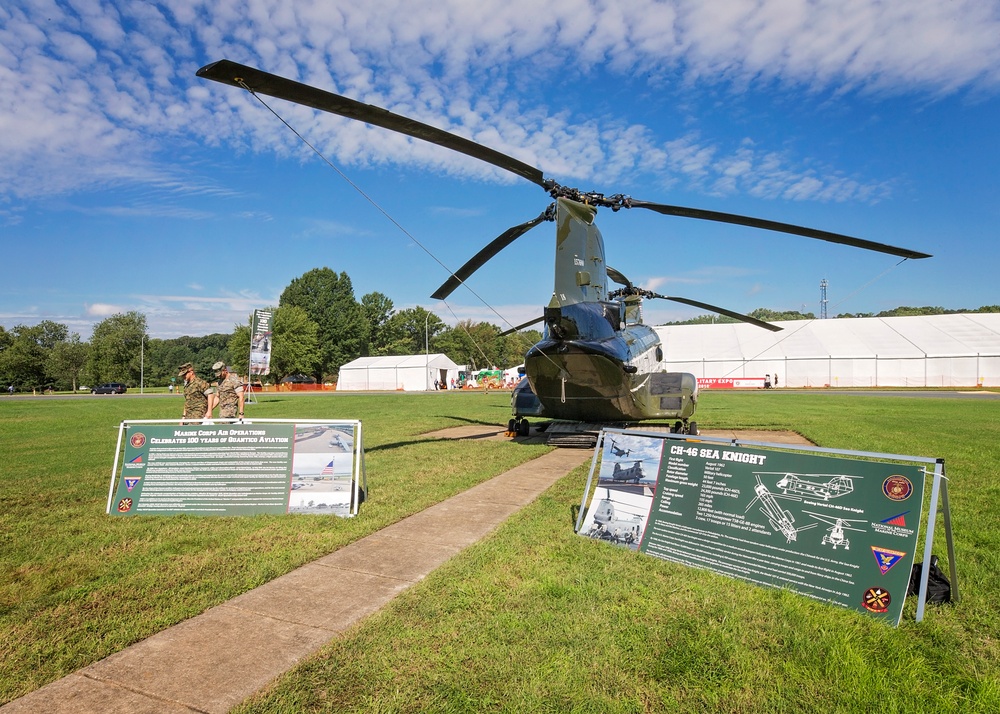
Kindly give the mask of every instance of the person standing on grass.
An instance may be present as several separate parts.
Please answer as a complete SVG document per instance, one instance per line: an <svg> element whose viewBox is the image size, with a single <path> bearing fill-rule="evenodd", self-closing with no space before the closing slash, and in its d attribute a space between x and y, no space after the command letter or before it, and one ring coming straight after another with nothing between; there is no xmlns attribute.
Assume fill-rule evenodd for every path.
<svg viewBox="0 0 1000 714"><path fill-rule="evenodd" d="M231 372L230 368L223 362L219 361L214 364L212 368L219 380L218 392L210 400L208 411L209 416L217 403L220 410L219 417L228 419L237 418L242 419L244 415L244 385L239 377Z"/></svg>
<svg viewBox="0 0 1000 714"><path fill-rule="evenodd" d="M197 376L192 363L188 362L179 368L178 377L184 378L184 407L181 419L192 420L201 420L210 416L209 402L215 391L206 381Z"/></svg>

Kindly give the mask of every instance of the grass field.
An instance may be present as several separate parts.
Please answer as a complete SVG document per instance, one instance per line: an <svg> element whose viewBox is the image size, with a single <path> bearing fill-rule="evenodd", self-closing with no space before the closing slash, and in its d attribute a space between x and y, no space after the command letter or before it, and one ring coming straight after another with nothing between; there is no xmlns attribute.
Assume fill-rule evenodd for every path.
<svg viewBox="0 0 1000 714"><path fill-rule="evenodd" d="M534 711L629 712L652 711L1000 711L1000 402L934 398L853 397L792 392L704 393L698 419L703 428L794 429L821 446L945 458L963 599L957 606L930 607L923 622L914 622L915 603L909 602L897 630L853 612L654 559L572 534L572 513L584 488L586 468L571 473L486 540L470 548L237 710L242 712L353 711ZM104 512L118 423L124 419L171 418L179 411L179 397L0 400L0 702L10 700L543 452L547 448L500 442L446 442L422 439L422 432L470 422L505 423L509 411L506 394L269 396L247 411L259 418L362 418L371 498L354 520L304 516L233 518L109 518Z"/></svg>

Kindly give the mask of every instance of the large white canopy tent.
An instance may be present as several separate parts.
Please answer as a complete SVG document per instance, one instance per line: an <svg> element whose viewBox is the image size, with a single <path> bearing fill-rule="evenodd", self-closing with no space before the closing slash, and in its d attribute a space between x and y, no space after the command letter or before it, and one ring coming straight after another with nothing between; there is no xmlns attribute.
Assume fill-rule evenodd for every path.
<svg viewBox="0 0 1000 714"><path fill-rule="evenodd" d="M820 320L775 322L784 329L775 333L745 323L731 324L665 326L655 328L664 343L664 366L670 371L690 372L699 378L726 378L779 376L778 387L955 387L1000 386L1000 313L964 313L945 315L877 318L843 318Z"/></svg>
<svg viewBox="0 0 1000 714"><path fill-rule="evenodd" d="M425 355L361 357L340 367L337 385L337 391L392 390L415 391L434 390L436 380L441 384L448 384L452 378L457 380L459 370L463 369L444 354Z"/></svg>

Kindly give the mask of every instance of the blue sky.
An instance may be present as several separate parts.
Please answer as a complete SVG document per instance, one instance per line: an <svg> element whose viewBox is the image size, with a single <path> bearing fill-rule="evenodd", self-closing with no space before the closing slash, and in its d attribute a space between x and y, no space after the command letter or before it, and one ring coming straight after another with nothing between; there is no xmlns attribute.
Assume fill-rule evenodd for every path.
<svg viewBox="0 0 1000 714"><path fill-rule="evenodd" d="M933 259L911 261L796 237L633 210L598 213L610 264L644 287L748 312L758 307L819 312L820 280L828 280L828 312L874 312L902 305L937 305L954 310L1000 303L995 274L1000 262L1000 130L1000 6L991 0L881 2L877 0L633 0L629 2L449 0L132 2L9 0L0 7L0 321L6 327L54 319L87 339L94 323L118 311L141 310L154 338L230 331L256 307L272 306L291 279L321 266L350 274L357 297L378 290L401 308L423 305L450 323L467 318L514 325L538 315L552 293L553 224L542 224L508 248L469 281L480 298L461 288L443 305L428 297L456 268L505 228L537 216L550 200L538 187L462 156L364 125L271 99L267 103L350 179L343 179L247 92L196 78L200 66L224 57L371 103L463 135L532 164L563 184L651 201L731 212L814 227L933 253ZM698 310L659 301L647 305L647 322L686 319Z"/></svg>

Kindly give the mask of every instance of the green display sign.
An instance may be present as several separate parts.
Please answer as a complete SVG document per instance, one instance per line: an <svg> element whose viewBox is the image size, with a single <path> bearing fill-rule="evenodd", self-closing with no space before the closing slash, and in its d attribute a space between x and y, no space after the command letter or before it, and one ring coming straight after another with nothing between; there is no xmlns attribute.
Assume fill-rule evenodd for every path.
<svg viewBox="0 0 1000 714"><path fill-rule="evenodd" d="M125 422L122 426L124 449L120 447L108 503L108 513L118 516L187 514L236 516L258 514L306 513L348 516L356 513L363 476L359 469L361 456L360 422L319 422L271 423L256 421L225 424L167 424L148 422Z"/></svg>
<svg viewBox="0 0 1000 714"><path fill-rule="evenodd" d="M703 568L765 586L780 587L898 624L917 547L924 483L923 471L919 466L648 436L620 434L606 437L596 490L581 524L580 534L623 545L662 559Z"/></svg>

